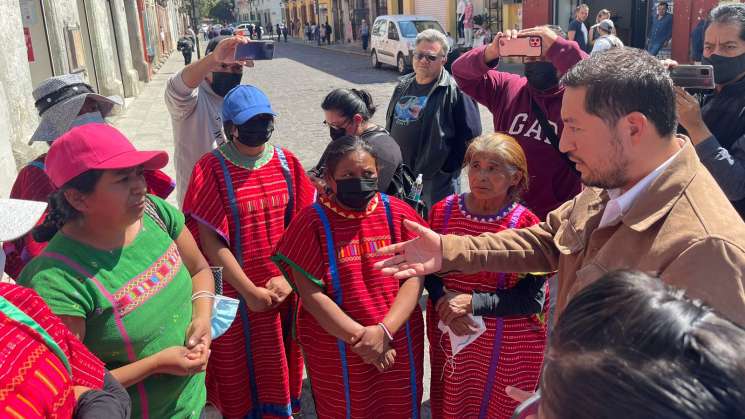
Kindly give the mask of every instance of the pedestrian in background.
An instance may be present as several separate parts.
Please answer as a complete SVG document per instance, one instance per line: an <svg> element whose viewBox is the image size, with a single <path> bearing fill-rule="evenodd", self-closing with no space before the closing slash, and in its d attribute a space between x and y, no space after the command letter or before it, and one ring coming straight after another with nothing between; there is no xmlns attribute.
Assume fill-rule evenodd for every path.
<svg viewBox="0 0 745 419"><path fill-rule="evenodd" d="M364 51L367 51L369 43L370 35L370 29L368 24L366 20L364 18L361 23L360 30L360 35L362 42L362 46Z"/></svg>
<svg viewBox="0 0 745 419"><path fill-rule="evenodd" d="M378 186L380 191L387 193L395 174L402 162L401 150L398 144L390 135L386 129L371 122L377 108L374 104L372 96L368 91L355 89L336 89L328 93L321 105L324 112L324 124L328 127L331 140L334 141L345 136L357 136L367 141L375 151L378 173ZM316 185L321 193L325 193L327 186L323 180L323 172L326 161L326 156L322 155L315 167L309 171L312 180Z"/></svg>
<svg viewBox="0 0 745 419"><path fill-rule="evenodd" d="M745 343L745 331L698 300L693 300L683 292L643 273L622 271L607 274L580 292L570 303L553 331L544 366L540 394L521 406L525 411L540 411L540 417L585 419L606 418L615 419L647 417L731 419L745 417L745 358L741 349ZM508 391L522 399L529 395L511 386ZM666 371L663 377L656 371Z"/></svg>
<svg viewBox="0 0 745 419"><path fill-rule="evenodd" d="M165 152L140 152L116 129L105 124L88 124L71 130L52 144L47 159L47 172L57 190L50 199L49 211L43 223L34 229L34 239L50 242L44 252L29 263L17 281L21 285L33 288L60 319L98 357L110 366L112 375L130 392L133 417L197 417L205 405L204 369L207 365L211 340L211 298L194 298L200 295L214 295L214 281L210 268L184 224L183 214L166 202L147 193L142 170L163 168L169 159Z"/></svg>
<svg viewBox="0 0 745 419"><path fill-rule="evenodd" d="M230 141L203 156L196 164L183 205L189 227L212 265L223 267L224 295L240 300L239 315L224 335L214 342L207 372L208 400L227 417L257 416L259 412L271 411L275 416L286 417L298 413L303 372L302 357L292 330L298 300L290 285L270 259L271 253L290 223L304 207L313 203L315 190L298 160L289 150L267 143L274 132L274 112L266 95L254 86L240 85L226 95L223 110L223 121Z"/></svg>
<svg viewBox="0 0 745 419"><path fill-rule="evenodd" d="M97 94L84 80L80 74L68 74L53 77L40 83L32 93L40 116L39 124L31 138L29 144L44 142L49 146L59 137L74 127L92 123L104 123L115 107L123 105L123 100L118 96L102 96ZM10 194L10 198L46 202L56 189L45 171L47 154L43 153L21 169L12 187ZM16 240L4 244L7 255L6 273L12 278L17 278L25 265L43 250L46 244L35 241L30 234ZM173 180L161 170L149 170L144 173L148 188L148 192L164 199L170 195L175 187Z"/></svg>
<svg viewBox="0 0 745 419"><path fill-rule="evenodd" d="M707 22L707 18L709 13L705 13L693 29L690 36L690 59L695 64L701 64L703 55L705 31Z"/></svg>
<svg viewBox="0 0 745 419"><path fill-rule="evenodd" d="M611 12L607 9L602 9L596 14L595 24L589 28L589 34L588 45L594 45L594 41L600 37L600 33L598 31L598 26L602 21L607 19L611 19ZM616 34L614 26L612 33L614 35Z"/></svg>
<svg viewBox="0 0 745 419"><path fill-rule="evenodd" d="M478 107L474 101L460 90L456 82L444 68L449 48L445 35L435 30L424 30L417 37L413 56L414 73L401 78L392 95L386 115L386 128L400 146L404 163L411 168L413 173L423 175L422 199L428 207L459 190L458 180L468 142L481 134L481 125Z"/></svg>
<svg viewBox="0 0 745 419"><path fill-rule="evenodd" d="M371 268L379 256L373 256L375 249L411 238L403 227L404 219L423 221L407 203L377 192L377 165L372 148L366 141L356 137L346 136L330 143L325 151L324 178L333 193L319 196L319 202L303 209L293 221L274 251L273 259L297 291L302 302L297 319L297 336L302 346L318 417L387 418L419 418L421 404L424 325L418 302L422 289L422 278L413 278L400 282Z"/></svg>
<svg viewBox="0 0 745 419"><path fill-rule="evenodd" d="M286 44L288 41L287 39L288 35L288 29L285 25L283 28L282 26L282 35Z"/></svg>
<svg viewBox="0 0 745 419"><path fill-rule="evenodd" d="M441 236L426 228L408 224L419 236L417 240L380 249L379 253L398 254L378 267L400 279L438 272L550 272L558 269L558 288L555 318L559 318L569 301L582 289L610 270L630 268L659 273L664 281L685 289L690 297L702 299L738 325L745 324L744 266L745 262L745 225L698 157L689 139L675 135L676 119L675 93L668 69L646 52L631 48L615 48L576 63L561 80L565 88L562 111L566 126L559 146L576 163L586 188L575 198L549 214L544 222L532 227L485 234L478 237Z"/></svg>
<svg viewBox="0 0 745 419"><path fill-rule="evenodd" d="M613 48L620 48L624 46L622 41L612 33L616 30L613 23L610 19L605 19L596 28L600 36L596 39L591 52L593 54Z"/></svg>
<svg viewBox="0 0 745 419"><path fill-rule="evenodd" d="M497 419L509 419L517 404L504 393L505 386L510 385L532 391L537 388L546 340L547 324L546 279L544 275L478 272L471 274L452 273L427 277L427 290L435 288L437 299L431 294L426 312L431 365L430 396L432 417L439 418L487 417ZM535 225L541 220L519 203L521 194L527 189L529 177L525 155L515 139L500 133L489 133L476 138L468 148L464 163L470 188L468 193L451 195L439 202L431 209L429 220L432 229L440 234L473 235ZM464 347L462 341L474 334L478 335ZM489 307L478 303L485 300L497 302Z"/></svg>
<svg viewBox="0 0 745 419"><path fill-rule="evenodd" d="M716 89L703 97L701 102L683 89L676 87L676 99L679 123L688 133L701 161L709 170L741 216L745 219L745 4L726 4L713 9L709 17L704 39L703 63L713 66Z"/></svg>
<svg viewBox="0 0 745 419"><path fill-rule="evenodd" d="M333 30L331 26L328 21L325 24L325 28L326 42L329 46L332 42L332 36Z"/></svg>
<svg viewBox="0 0 745 419"><path fill-rule="evenodd" d="M657 56L659 52L672 38L673 20L673 16L668 12L669 8L668 3L663 1L658 3L656 8L657 13L652 20L652 25L649 34L647 45L647 50L652 56Z"/></svg>
<svg viewBox="0 0 745 419"><path fill-rule="evenodd" d="M575 7L574 19L570 22L567 33L567 39L571 41L575 41L579 46L582 51L588 51L588 30L585 22L589 14L589 7L585 4L581 4Z"/></svg>
<svg viewBox="0 0 745 419"><path fill-rule="evenodd" d="M318 25L314 25L314 37L318 46L322 45L321 44L325 38L325 27L321 24L319 23Z"/></svg>
<svg viewBox="0 0 745 419"><path fill-rule="evenodd" d="M564 90L558 78L581 60L587 57L577 44L566 40L562 29L557 26L544 26L520 31L510 31L498 34L489 45L468 51L452 64L453 75L462 90L487 108L493 115L494 131L507 133L517 139L526 155L531 178L530 187L522 196L524 204L541 219L550 212L579 193L581 186L579 177L570 161L559 151L559 139L563 131L563 123L560 113ZM525 77L498 70L500 62L499 46L500 38L512 39L518 36L541 36L544 53L538 58L524 57Z"/></svg>
<svg viewBox="0 0 745 419"><path fill-rule="evenodd" d="M181 52L184 58L184 64L188 66L191 62L193 49L194 48L192 39L189 35L185 35L179 39L177 43L177 50Z"/></svg>
<svg viewBox="0 0 745 419"><path fill-rule="evenodd" d="M311 25L307 22L305 22L305 34L306 42L310 42L312 37L312 30Z"/></svg>
<svg viewBox="0 0 745 419"><path fill-rule="evenodd" d="M244 66L253 66L253 62L236 62L234 58L237 45L249 42L247 37L218 37L211 40L206 49L206 55L201 59L179 71L168 80L165 93L165 102L171 117L174 134L174 159L176 174L177 199L179 204L183 203L185 192L195 164L204 154L225 143L222 120L222 106L224 96L241 81Z"/></svg>

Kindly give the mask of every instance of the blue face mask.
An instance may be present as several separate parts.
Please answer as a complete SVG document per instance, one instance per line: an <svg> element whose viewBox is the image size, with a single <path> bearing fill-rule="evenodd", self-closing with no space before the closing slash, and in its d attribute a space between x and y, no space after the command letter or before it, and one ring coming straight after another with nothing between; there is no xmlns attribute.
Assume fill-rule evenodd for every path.
<svg viewBox="0 0 745 419"><path fill-rule="evenodd" d="M215 295L213 303L211 322L212 339L216 339L226 332L233 322L236 316L239 304L239 300L219 295Z"/></svg>

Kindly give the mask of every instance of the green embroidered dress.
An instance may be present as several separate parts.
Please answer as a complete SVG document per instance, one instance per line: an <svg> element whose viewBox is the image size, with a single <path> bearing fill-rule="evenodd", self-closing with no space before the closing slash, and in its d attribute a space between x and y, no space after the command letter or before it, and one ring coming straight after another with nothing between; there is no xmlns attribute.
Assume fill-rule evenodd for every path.
<svg viewBox="0 0 745 419"><path fill-rule="evenodd" d="M167 233L146 213L143 218L143 228L131 244L115 251L102 251L79 242L61 233L56 234L43 253L29 263L17 282L38 292L55 314L86 318L85 345L112 370L170 347L184 345L187 326L191 320L192 308L191 301L192 285L191 276L182 261L175 240L184 228L184 216L180 211L157 197L149 196L166 227ZM204 406L206 395L204 373L184 377L160 374L151 376L139 384L128 387L133 405L132 418L198 418Z"/></svg>

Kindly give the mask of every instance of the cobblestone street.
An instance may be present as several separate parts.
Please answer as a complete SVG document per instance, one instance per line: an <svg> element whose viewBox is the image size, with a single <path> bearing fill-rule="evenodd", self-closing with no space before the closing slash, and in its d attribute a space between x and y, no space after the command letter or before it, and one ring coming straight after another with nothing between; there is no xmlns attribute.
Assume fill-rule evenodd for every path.
<svg viewBox="0 0 745 419"><path fill-rule="evenodd" d="M388 102L399 76L393 68L373 69L367 56L302 44L298 41L277 44L275 59L271 61L258 61L254 68L244 70L243 83L256 85L267 93L278 116L272 142L286 147L296 154L307 169L316 163L329 140L328 130L322 124L324 117L320 105L326 94L334 88L341 87L363 88L371 92L378 108L373 121L383 126ZM173 154L173 137L170 117L165 106L163 95L167 79L184 67L181 54L174 53L146 87L141 95L127 104L126 109L112 120L134 143L140 150L161 149ZM429 361L425 358L423 417L429 417L428 401L429 397ZM304 417L315 417L309 391L304 391L303 404ZM482 122L485 129L492 129L491 115L481 107ZM168 174L175 177L172 161L166 169ZM175 204L175 193L170 201ZM428 358L427 348L424 355Z"/></svg>

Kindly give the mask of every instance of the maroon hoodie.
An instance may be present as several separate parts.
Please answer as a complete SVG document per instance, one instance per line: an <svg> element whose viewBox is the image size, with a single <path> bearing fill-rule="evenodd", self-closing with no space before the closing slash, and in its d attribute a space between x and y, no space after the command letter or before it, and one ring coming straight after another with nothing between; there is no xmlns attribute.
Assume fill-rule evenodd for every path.
<svg viewBox="0 0 745 419"><path fill-rule="evenodd" d="M472 50L458 58L452 65L452 73L462 91L489 109L493 115L494 131L508 134L517 139L526 154L530 179L529 189L523 196L526 206L542 219L552 210L574 197L580 190L580 180L559 151L552 146L547 136L543 133L539 122L531 109L531 96L543 111L549 121L556 129L559 139L563 129L560 113L564 88L560 86L546 91L539 91L528 85L526 77L509 73L497 71L497 60L493 68L486 65L484 56L485 46ZM561 74L565 74L572 66L588 56L573 42L558 37L546 54L546 58L551 61Z"/></svg>

